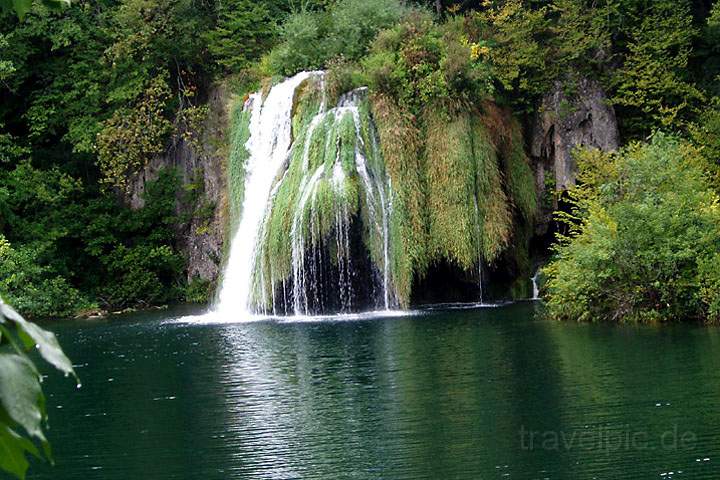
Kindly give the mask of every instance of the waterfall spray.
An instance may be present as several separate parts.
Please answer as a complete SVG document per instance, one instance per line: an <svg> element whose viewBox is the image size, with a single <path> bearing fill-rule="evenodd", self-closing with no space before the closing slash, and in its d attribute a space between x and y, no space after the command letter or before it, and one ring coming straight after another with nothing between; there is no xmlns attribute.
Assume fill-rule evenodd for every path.
<svg viewBox="0 0 720 480"><path fill-rule="evenodd" d="M533 291L531 300L538 300L540 299L539 294L538 277L540 273L540 268L538 268L535 273L531 278L532 286Z"/></svg>
<svg viewBox="0 0 720 480"><path fill-rule="evenodd" d="M244 195L239 225L233 238L216 311L224 317L241 314L277 312L279 302L285 312L302 315L325 310L324 300L333 295L339 312L352 312L356 307L354 285L372 279L357 279L353 254L353 232L357 232L357 223L361 220L374 268L382 277L380 289L383 297L374 303L387 310L393 306L389 250L390 186L381 159L379 144L367 113L361 113L360 105L367 97L366 89L359 89L341 96L336 106L327 108L323 72L303 72L271 88L265 99L260 92L251 95L244 108L250 109L249 138L245 146L249 155L245 164ZM299 91L318 86L323 97L312 117L305 116L305 125L294 120ZM288 264L278 266L281 259L268 253L266 243L269 238L280 238L287 244L279 248L289 251ZM275 208L276 196L294 199L292 205ZM273 222L273 214L287 218L287 222ZM298 88L306 81L315 82L309 87ZM288 228L283 233L277 228Z"/></svg>
<svg viewBox="0 0 720 480"><path fill-rule="evenodd" d="M280 169L287 160L291 144L291 127L293 100L297 86L317 72L301 72L295 76L273 87L265 100L260 92L251 95L246 107L251 109L250 129L251 135L246 147L250 155L245 166L246 174L243 205L240 222L232 240L230 251L217 306L217 312L224 316L248 313L251 290L251 281L260 228L268 206L268 201L274 181Z"/></svg>

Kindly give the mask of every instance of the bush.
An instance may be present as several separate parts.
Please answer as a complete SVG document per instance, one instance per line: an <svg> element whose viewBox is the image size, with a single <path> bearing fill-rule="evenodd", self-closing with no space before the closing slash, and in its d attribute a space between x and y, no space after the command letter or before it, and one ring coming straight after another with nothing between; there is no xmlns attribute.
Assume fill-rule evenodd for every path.
<svg viewBox="0 0 720 480"><path fill-rule="evenodd" d="M108 278L100 291L100 296L104 303L116 308L130 306L147 306L168 301L177 298L178 293L174 288L173 281L183 269L183 259L168 246L140 245L130 247L120 245L107 255L103 256L102 261L106 267Z"/></svg>
<svg viewBox="0 0 720 480"><path fill-rule="evenodd" d="M696 54L704 60L701 69L701 84L711 95L720 96L720 82L717 81L720 75L720 2L715 2L703 30L702 41L698 49Z"/></svg>
<svg viewBox="0 0 720 480"><path fill-rule="evenodd" d="M479 102L490 97L493 91L490 69L480 44L472 41L465 30L462 18L454 18L442 25L437 25L429 14L417 11L407 16L402 22L391 29L381 32L372 46L370 54L362 62L371 91L394 98L398 104L411 110L416 116L428 104L433 102L447 107L450 111L464 108L464 104Z"/></svg>
<svg viewBox="0 0 720 480"><path fill-rule="evenodd" d="M720 253L700 259L699 264L698 280L701 284L700 295L701 301L707 306L706 323L720 324Z"/></svg>
<svg viewBox="0 0 720 480"><path fill-rule="evenodd" d="M710 103L698 116L697 120L689 126L689 131L690 137L698 148L705 159L707 167L711 175L711 180L716 190L720 192L720 97L714 97Z"/></svg>
<svg viewBox="0 0 720 480"><path fill-rule="evenodd" d="M581 186L571 191L574 207L572 214L563 218L572 230L556 249L556 256L546 269L549 314L557 319L592 321L637 322L669 321L692 318L714 321L718 318L720 271L716 252L720 249L720 212L717 195L712 191L704 175L698 151L670 136L656 134L648 144L634 143L616 154L586 153L579 156Z"/></svg>
<svg viewBox="0 0 720 480"><path fill-rule="evenodd" d="M270 9L265 2L252 0L228 0L219 4L217 24L214 29L205 34L208 48L213 57L226 71L237 72L249 66L251 62L259 59L269 47L273 41L276 27Z"/></svg>
<svg viewBox="0 0 720 480"><path fill-rule="evenodd" d="M651 7L635 13L627 33L629 40L621 67L613 71L611 76L612 100L618 111L621 123L626 135L635 138L646 135L655 128L676 128L684 125L691 114L694 106L699 105L704 99L703 93L689 80L689 62L694 40L698 33L693 25L693 19L687 2L665 1L651 2Z"/></svg>
<svg viewBox="0 0 720 480"><path fill-rule="evenodd" d="M188 284L185 289L183 297L184 301L191 303L206 303L210 300L212 289L213 291L214 286L212 282L203 279L199 277L194 277Z"/></svg>
<svg viewBox="0 0 720 480"><path fill-rule="evenodd" d="M399 0L368 0L361 2L353 0L341 0L328 10L312 11L303 11L290 15L281 28L280 34L281 42L270 53L267 60L271 74L290 76L302 70L312 70L322 68L331 60L341 56L349 60L359 60L367 51L368 47L380 30L390 27L399 21L408 10Z"/></svg>
<svg viewBox="0 0 720 480"><path fill-rule="evenodd" d="M145 206L137 211L116 207L115 218L104 212L90 219L88 228L83 234L90 236L89 252L101 265L101 276L96 293L103 306L110 308L145 306L177 300L181 298L182 275L185 263L183 258L174 248L175 229L179 221L176 212L176 193L179 186L179 177L174 169L165 169L160 172L156 180L147 183L144 196Z"/></svg>
<svg viewBox="0 0 720 480"><path fill-rule="evenodd" d="M326 16L323 12L300 12L290 16L282 26L280 31L281 43L270 52L267 61L270 69L270 73L288 76L303 70L313 70L319 68L328 59L327 46L324 41L327 35Z"/></svg>
<svg viewBox="0 0 720 480"><path fill-rule="evenodd" d="M174 247L179 219L176 213L176 201L179 178L174 170L162 170L157 180L146 183L145 207L134 211L119 202L114 194L87 197L81 183L56 169L46 170L37 169L28 162L22 162L13 171L0 173L0 229L0 289L23 314L32 317L69 317L84 309L138 306L179 300L182 295L184 260Z"/></svg>
<svg viewBox="0 0 720 480"><path fill-rule="evenodd" d="M340 0L330 12L330 19L331 27L328 33L329 51L331 58L341 55L347 58L355 60L360 59L367 51L368 47L380 30L393 26L409 11L401 2L394 0L367 0L360 2L356 0Z"/></svg>
<svg viewBox="0 0 720 480"><path fill-rule="evenodd" d="M547 60L549 53L547 9L544 7L536 9L529 8L522 0L510 0L506 2L492 2L487 8L473 14L468 23L478 40L486 49L488 59L492 66L492 74L500 89L509 98L514 100L519 109L531 110L539 96L546 92L552 76Z"/></svg>
<svg viewBox="0 0 720 480"><path fill-rule="evenodd" d="M367 80L360 67L357 63L351 62L342 57L338 57L328 62L326 73L326 87L329 98L329 103L334 104L341 95L357 88L362 87L367 85Z"/></svg>
<svg viewBox="0 0 720 480"><path fill-rule="evenodd" d="M13 248L4 236L0 233L0 289L19 310L27 312L29 316L46 318L51 317L66 317L74 315L78 310L90 307L89 303L76 288L69 283L67 279L53 271L43 258L44 253L42 244L33 244L20 246L17 250Z"/></svg>

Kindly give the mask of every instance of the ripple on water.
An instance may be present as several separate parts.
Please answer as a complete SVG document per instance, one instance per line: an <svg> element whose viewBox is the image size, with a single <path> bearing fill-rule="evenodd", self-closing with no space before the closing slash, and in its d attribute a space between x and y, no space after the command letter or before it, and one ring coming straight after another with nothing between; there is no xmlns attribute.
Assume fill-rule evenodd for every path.
<svg viewBox="0 0 720 480"><path fill-rule="evenodd" d="M81 366L82 390L57 374L45 379L56 468L35 464L31 478L60 480L139 479L360 479L517 478L588 479L649 478L718 479L720 475L715 459L720 455L720 360L716 330L693 328L609 328L597 325L559 325L533 319L534 305L525 303L491 308L433 309L395 314L380 312L331 318L265 318L250 322L167 313L165 317L139 315L112 322L73 322L57 324L56 333L75 364ZM663 438L680 441L686 433L694 436L693 443L664 445ZM640 434L642 442L632 444L632 434Z"/></svg>

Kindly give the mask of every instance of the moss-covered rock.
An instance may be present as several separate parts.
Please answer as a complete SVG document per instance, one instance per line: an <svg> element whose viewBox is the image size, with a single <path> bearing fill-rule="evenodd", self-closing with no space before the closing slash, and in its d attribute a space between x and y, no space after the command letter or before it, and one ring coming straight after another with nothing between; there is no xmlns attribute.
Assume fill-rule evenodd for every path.
<svg viewBox="0 0 720 480"><path fill-rule="evenodd" d="M302 313L323 310L328 302L345 310L353 310L369 299L360 299L357 291L361 282L372 284L366 291L376 295L375 306L409 305L414 283L423 278L431 265L443 262L472 277L485 266L527 249L526 232L536 212L534 179L525 153L519 123L494 104L427 107L419 118L387 96L358 89L341 96L335 105L328 105L324 76L318 74L303 82L295 92L292 119L293 141L286 164L276 178L256 252L252 303L258 311L293 311ZM236 112L231 151L231 183L241 182L249 113L247 104L243 112ZM242 189L235 186L232 205L242 205ZM527 262L517 259L512 270L523 273ZM357 278L360 271L370 278ZM516 251L515 240L522 244Z"/></svg>

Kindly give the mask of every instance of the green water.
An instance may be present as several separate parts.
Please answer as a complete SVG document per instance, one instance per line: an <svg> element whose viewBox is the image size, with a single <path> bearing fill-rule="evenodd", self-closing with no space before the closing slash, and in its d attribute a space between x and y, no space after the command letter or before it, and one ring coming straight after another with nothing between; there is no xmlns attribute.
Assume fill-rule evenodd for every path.
<svg viewBox="0 0 720 480"><path fill-rule="evenodd" d="M79 391L66 379L53 375L45 381L51 419L50 437L58 463L54 468L35 466L30 478L63 480L80 479L388 479L547 479L720 479L720 330L691 326L662 328L556 324L534 318L534 305L527 303L492 309L439 311L410 317L287 323L274 321L230 324L188 324L167 319L182 312L143 314L120 320L50 324L76 365L84 385Z"/></svg>

